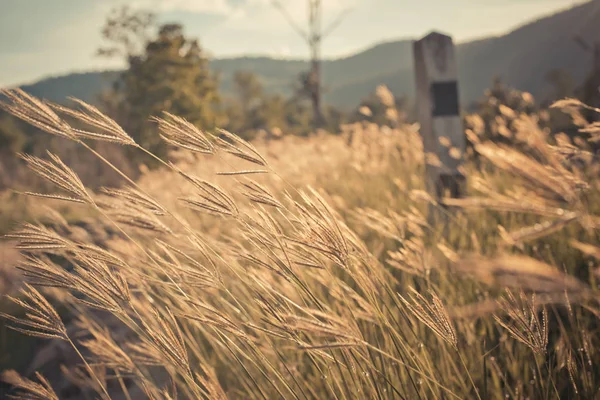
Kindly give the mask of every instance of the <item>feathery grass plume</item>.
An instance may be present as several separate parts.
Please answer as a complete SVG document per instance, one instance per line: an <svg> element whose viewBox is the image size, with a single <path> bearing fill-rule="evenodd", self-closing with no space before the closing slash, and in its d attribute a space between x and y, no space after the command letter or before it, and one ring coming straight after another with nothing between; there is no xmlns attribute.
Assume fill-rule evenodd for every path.
<svg viewBox="0 0 600 400"><path fill-rule="evenodd" d="M125 374L132 374L137 373L137 369L133 361L126 351L122 349L112 336L108 328L97 323L84 315L80 315L76 323L80 329L91 336L89 339L83 339L78 342L90 351L92 355L91 363L107 367Z"/></svg>
<svg viewBox="0 0 600 400"><path fill-rule="evenodd" d="M459 255L452 249L449 247L447 243L441 242L443 243L438 243L436 247L442 254L445 258L454 263L458 262L460 259Z"/></svg>
<svg viewBox="0 0 600 400"><path fill-rule="evenodd" d="M186 254L182 251L164 242L157 240L157 244L161 251L161 254L152 250L149 252L151 257L158 266L153 263L148 263L148 268L155 271L160 275L167 274L169 277L169 281L174 281L180 284L196 288L212 289L216 289L220 287L218 277L211 271L203 265ZM183 263L176 255L182 256L188 263Z"/></svg>
<svg viewBox="0 0 600 400"><path fill-rule="evenodd" d="M576 240L572 240L569 242L571 246L577 249L586 255L595 258L596 260L600 260L600 247L595 246L590 244L586 244L578 241Z"/></svg>
<svg viewBox="0 0 600 400"><path fill-rule="evenodd" d="M136 197L136 194L125 189L124 192L120 190L114 191L109 189L107 194L100 196L96 199L96 205L115 221L138 229L161 233L172 233L172 229L162 222L158 217L166 214L166 212L157 202L156 205L152 198L144 199Z"/></svg>
<svg viewBox="0 0 600 400"><path fill-rule="evenodd" d="M72 128L55 113L47 104L19 89L14 89L8 90L4 89L0 89L0 95L4 95L9 99L11 103L7 103L0 101L0 108L20 119L48 133L69 139L73 138Z"/></svg>
<svg viewBox="0 0 600 400"><path fill-rule="evenodd" d="M314 189L309 188L310 196L305 192L299 192L303 203L295 202L296 207L300 212L301 219L298 220L303 236L299 239L289 237L288 240L299 244L311 249L318 251L335 263L344 268L346 267L350 256L351 246L344 234L347 230L342 227L342 223L325 201Z"/></svg>
<svg viewBox="0 0 600 400"><path fill-rule="evenodd" d="M290 246L287 250L293 264L303 267L317 269L326 269L322 262L317 256L310 252L307 248L299 246Z"/></svg>
<svg viewBox="0 0 600 400"><path fill-rule="evenodd" d="M62 237L54 231L42 225L35 225L28 223L24 223L21 229L4 237L20 241L16 246L17 249L31 252L32 251L44 251L64 249L70 247L70 242Z"/></svg>
<svg viewBox="0 0 600 400"><path fill-rule="evenodd" d="M455 198L443 198L440 202L444 205L454 207L460 207L469 210L493 210L509 212L533 214L542 216L555 217L563 217L569 212L563 208L557 207L551 207L539 202L530 202L527 198L515 199L504 196L497 198L476 197Z"/></svg>
<svg viewBox="0 0 600 400"><path fill-rule="evenodd" d="M477 255L469 256L456 261L452 267L457 272L467 274L488 285L492 285L497 287L519 289L527 292L544 293L552 295L563 295L566 291L572 299L583 299L592 295L591 290L587 285L576 278L566 274L555 268L543 262L530 257L516 255L502 254L492 258L487 258Z"/></svg>
<svg viewBox="0 0 600 400"><path fill-rule="evenodd" d="M29 284L25 284L20 291L23 299L7 296L7 298L25 310L25 317L21 318L17 318L1 312L0 316L15 324L7 326L11 329L28 335L42 338L68 340L67 331L59 315L42 294Z"/></svg>
<svg viewBox="0 0 600 400"><path fill-rule="evenodd" d="M230 176L247 175L260 174L264 174L270 172L267 170L238 170L240 171L221 172L217 172L216 175L221 176Z"/></svg>
<svg viewBox="0 0 600 400"><path fill-rule="evenodd" d="M165 215L166 211L162 205L161 205L155 200L141 191L131 187L127 187L123 189L109 188L102 188L102 192L108 196L115 198L139 208L141 208L153 214L161 216Z"/></svg>
<svg viewBox="0 0 600 400"><path fill-rule="evenodd" d="M201 257L205 262L205 264L209 264L215 277L222 281L221 274L217 265L217 261L215 261L215 257L209 249L209 244L207 244L205 240L197 236L199 235L195 235L191 236L188 236L188 240L192 248L190 251L200 254L194 257ZM184 255L189 260L190 256Z"/></svg>
<svg viewBox="0 0 600 400"><path fill-rule="evenodd" d="M580 129L580 132L587 133L591 136L589 140L592 143L596 143L600 141L600 124L599 122L595 122L585 127Z"/></svg>
<svg viewBox="0 0 600 400"><path fill-rule="evenodd" d="M277 223L268 213L257 210L257 220L243 221L242 226L244 238L253 248L252 253L246 251L243 247L235 253L238 257L260 267L265 268L276 273L287 280L299 279L294 269L288 250L288 246L283 243L283 233L280 226Z"/></svg>
<svg viewBox="0 0 600 400"><path fill-rule="evenodd" d="M398 295L402 301L416 318L428 327L440 338L456 349L457 349L458 341L455 329L448 313L442 301L435 292L429 291L431 298L431 303L414 288L410 287L411 293L407 295L409 300L399 294Z"/></svg>
<svg viewBox="0 0 600 400"><path fill-rule="evenodd" d="M75 282L72 275L46 257L42 257L26 256L24 260L19 263L16 268L21 271L27 282L33 286L69 289L73 288Z"/></svg>
<svg viewBox="0 0 600 400"><path fill-rule="evenodd" d="M508 146L490 143L483 144L478 144L475 148L478 153L485 157L497 167L523 179L531 185L531 189L535 192L542 191L547 198L559 200L568 203L574 202L578 197L577 188L566 178L566 170L559 171L542 164L530 157Z"/></svg>
<svg viewBox="0 0 600 400"><path fill-rule="evenodd" d="M181 174L193 184L198 190L193 196L178 199L189 207L194 210L211 214L224 216L237 217L239 213L237 206L232 198L222 189L211 183L189 174L180 171Z"/></svg>
<svg viewBox="0 0 600 400"><path fill-rule="evenodd" d="M386 259L386 263L392 267L413 275L426 275L431 271L431 266L427 256L424 241L420 238L412 238L403 242L404 246L396 251L387 251L388 258Z"/></svg>
<svg viewBox="0 0 600 400"><path fill-rule="evenodd" d="M254 181L247 178L244 182L240 182L247 190L241 193L252 201L260 204L264 204L270 206L278 208L283 208L283 206L265 187Z"/></svg>
<svg viewBox="0 0 600 400"><path fill-rule="evenodd" d="M504 318L496 314L494 318L496 322L509 332L511 336L529 347L537 354L545 354L548 343L548 315L545 306L541 311L542 317L540 320L535 294L532 294L530 298L521 290L518 300L511 291L507 290L506 295L499 300L500 309L505 312L508 318Z"/></svg>
<svg viewBox="0 0 600 400"><path fill-rule="evenodd" d="M77 243L77 247L74 251L76 257L86 256L90 258L106 264L108 266L120 271L126 270L130 268L127 263L114 252L92 244Z"/></svg>
<svg viewBox="0 0 600 400"><path fill-rule="evenodd" d="M218 129L217 132L232 142L231 143L219 137L216 137L217 143L222 150L234 156L255 164L262 166L268 166L267 162L254 146L237 136L223 129Z"/></svg>
<svg viewBox="0 0 600 400"><path fill-rule="evenodd" d="M122 273L114 270L102 261L83 254L78 254L76 262L73 263L75 268L76 275L74 288L86 297L77 300L91 307L108 311L116 315L121 315L125 313L127 308L131 301L131 295L128 284Z"/></svg>
<svg viewBox="0 0 600 400"><path fill-rule="evenodd" d="M561 230L568 225L578 220L579 216L573 212L568 212L564 217L536 224L532 226L522 228L514 232L507 232L503 227L499 230L502 237L507 243L514 244L520 244L526 241L533 240L550 235Z"/></svg>
<svg viewBox="0 0 600 400"><path fill-rule="evenodd" d="M187 301L185 305L186 308L190 307L189 311L177 311L176 316L183 318L187 320L199 322L204 325L208 325L223 331L231 333L239 338L247 339L247 334L240 328L240 324L235 322L232 318L228 317L225 313L218 310L212 306L206 303L202 303L198 301ZM193 310L190 306L194 306Z"/></svg>
<svg viewBox="0 0 600 400"><path fill-rule="evenodd" d="M120 125L97 109L96 107L76 98L69 98L82 108L77 110L56 104L49 105L56 110L90 126L99 129L101 132L94 132L73 128L72 131L75 137L103 141L124 145L136 145L135 141L124 131Z"/></svg>
<svg viewBox="0 0 600 400"><path fill-rule="evenodd" d="M307 317L287 313L279 315L286 324L288 329L299 331L310 335L314 335L320 338L343 339L344 343L356 345L365 343L360 336L360 332L347 321L338 316L312 309L303 308L302 311L308 315ZM298 343L305 349L310 348L304 343ZM321 344L316 345L321 347Z"/></svg>
<svg viewBox="0 0 600 400"><path fill-rule="evenodd" d="M28 192L24 194L40 197L44 197L81 203L95 204L92 198L75 172L63 163L59 157L47 151L51 161L44 160L40 158L28 155L21 155L21 158L25 160L32 171L43 178L53 183L61 189L68 193L73 197L58 195L51 195Z"/></svg>
<svg viewBox="0 0 600 400"><path fill-rule="evenodd" d="M571 352L569 351L567 358L566 364L568 373L569 375L569 379L574 389L575 393L575 394L579 395L579 391L575 378L577 376L579 376L579 373L576 360L573 357Z"/></svg>
<svg viewBox="0 0 600 400"><path fill-rule="evenodd" d="M157 367L164 366L164 360L157 348L148 341L144 340L141 340L136 342L127 342L125 346L127 353L131 358L135 364L148 367Z"/></svg>
<svg viewBox="0 0 600 400"><path fill-rule="evenodd" d="M384 237L393 239L399 242L402 242L405 235L404 233L403 218L394 213L389 217L376 210L368 208L365 209L359 208L351 211L351 215L355 220L369 229L380 234Z"/></svg>
<svg viewBox="0 0 600 400"><path fill-rule="evenodd" d="M229 398L220 383L217 375L214 369L210 367L203 365L201 362L199 366L202 373L196 373L195 375L197 380L205 389L211 400L228 400Z"/></svg>
<svg viewBox="0 0 600 400"><path fill-rule="evenodd" d="M161 138L171 145L189 150L195 152L205 154L213 154L214 150L213 144L204 133L191 123L183 118L164 112L165 117L164 119L156 117L150 119L158 124Z"/></svg>
<svg viewBox="0 0 600 400"><path fill-rule="evenodd" d="M154 214L141 209L137 209L133 207L128 208L112 208L108 210L108 214L118 222L131 227L153 232L171 234L173 231Z"/></svg>
<svg viewBox="0 0 600 400"><path fill-rule="evenodd" d="M192 376L185 340L177 321L171 311L167 308L162 312L155 308L148 306L148 310L144 313L147 317L151 317L151 320L142 319L141 323L147 336L143 338L142 346L128 346L132 350L141 350L142 359L158 361L159 365L170 365L174 367L181 373Z"/></svg>
<svg viewBox="0 0 600 400"><path fill-rule="evenodd" d="M176 388L177 388L173 382L172 388L164 387L166 388L159 388L153 385L144 387L144 392L146 396L147 396L149 400L178 400Z"/></svg>
<svg viewBox="0 0 600 400"><path fill-rule="evenodd" d="M580 162L587 166L594 160L594 154L589 149L589 143L573 142L567 134L560 133L553 136L556 142L556 145L548 145L549 148L561 159L563 163L572 167L575 165L574 162ZM587 131L586 127L579 130L583 132ZM588 142L594 142L591 138Z"/></svg>
<svg viewBox="0 0 600 400"><path fill-rule="evenodd" d="M255 255L250 252L243 252L239 251L237 255L239 259L247 261L250 265L254 265L258 267L263 268L276 273L286 279L291 279L283 272L289 270L289 268L279 257L275 257L270 255L266 255L265 257L260 257ZM258 244L255 245L259 248L261 247ZM265 251L261 249L261 253Z"/></svg>
<svg viewBox="0 0 600 400"><path fill-rule="evenodd" d="M564 99L558 100L551 104L549 108L558 108L562 109L575 108L583 108L591 110L600 113L600 109L588 105L575 98L566 98Z"/></svg>
<svg viewBox="0 0 600 400"><path fill-rule="evenodd" d="M42 376L39 372L34 373L39 383L22 377L19 373L14 370L8 370L3 372L0 380L24 392L16 395L8 395L8 397L17 400L59 400L59 398L51 386L48 380Z"/></svg>
<svg viewBox="0 0 600 400"><path fill-rule="evenodd" d="M438 203L429 193L423 190L412 190L409 194L411 200L415 201L419 201L434 205L437 205Z"/></svg>
<svg viewBox="0 0 600 400"><path fill-rule="evenodd" d="M111 400L111 398L105 391L109 378L107 368L102 365L96 364L90 367L78 365L70 368L64 365L60 366L61 373L65 379L72 383L77 387L83 390L86 395L89 396L91 391L98 399L105 400Z"/></svg>

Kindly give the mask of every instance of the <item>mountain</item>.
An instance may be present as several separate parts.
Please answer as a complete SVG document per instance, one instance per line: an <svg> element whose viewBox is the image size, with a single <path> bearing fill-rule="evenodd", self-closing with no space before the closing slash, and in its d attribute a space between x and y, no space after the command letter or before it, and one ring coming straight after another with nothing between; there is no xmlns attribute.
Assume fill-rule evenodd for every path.
<svg viewBox="0 0 600 400"><path fill-rule="evenodd" d="M119 75L119 71L103 71L99 72L94 72L74 73L62 76L48 78L29 85L22 85L21 89L37 97L59 102L63 102L68 97L73 97L78 98L87 102L94 103L97 99L98 94L103 90L109 88Z"/></svg>
<svg viewBox="0 0 600 400"><path fill-rule="evenodd" d="M467 106L479 98L495 77L512 86L531 93L539 99L548 96L552 88L545 78L547 73L554 69L562 69L568 73L576 84L581 83L592 66L592 55L581 48L573 39L577 35L591 42L600 39L600 0L594 0L543 18L520 27L505 35L456 45L461 102ZM325 92L325 102L343 108L353 107L380 84L385 84L397 95L411 97L414 92L414 77L411 40L400 40L382 43L348 57L323 61L323 80ZM242 70L253 72L260 78L267 92L286 94L290 93L293 81L308 65L306 61L273 59L266 57L241 57L211 60L211 68L219 74L222 92L226 95L231 93L232 77L235 71ZM46 79L22 88L32 94L55 101L62 101L69 95L93 102L99 92L110 85L117 75L117 71L81 73Z"/></svg>

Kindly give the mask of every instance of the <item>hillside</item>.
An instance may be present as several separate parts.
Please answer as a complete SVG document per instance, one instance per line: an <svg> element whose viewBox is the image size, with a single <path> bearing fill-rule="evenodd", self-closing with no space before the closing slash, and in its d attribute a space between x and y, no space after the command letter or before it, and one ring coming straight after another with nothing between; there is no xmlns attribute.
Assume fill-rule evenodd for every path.
<svg viewBox="0 0 600 400"><path fill-rule="evenodd" d="M101 91L106 88L110 87L111 83L117 79L119 71L104 71L100 72L94 72L74 73L62 76L48 78L32 84L22 86L22 89L35 96L59 102L70 96L78 98L87 102L94 102Z"/></svg>
<svg viewBox="0 0 600 400"><path fill-rule="evenodd" d="M573 37L579 35L589 40L595 40L600 37L600 24L595 23L600 17L600 1L595 0L579 6L545 17L521 27L503 36L488 38L457 45L457 57L459 65L461 102L467 105L478 99L496 75L513 87L533 93L538 99L547 96L551 88L545 79L546 73L553 69L565 69L577 84L583 80L591 65L591 57L574 42ZM348 57L325 61L323 67L326 102L339 107L348 108L356 105L360 99L368 95L380 84L386 84L397 95L413 96L412 40L399 40L380 44ZM231 93L231 77L236 70L251 71L259 76L267 91L273 93L289 93L292 83L296 76L306 68L306 62L299 60L284 60L265 57L242 57L212 60L211 67L219 73L223 94ZM35 95L61 102L67 96L74 96L90 101L116 77L116 71L104 73L90 72L46 79L23 88Z"/></svg>

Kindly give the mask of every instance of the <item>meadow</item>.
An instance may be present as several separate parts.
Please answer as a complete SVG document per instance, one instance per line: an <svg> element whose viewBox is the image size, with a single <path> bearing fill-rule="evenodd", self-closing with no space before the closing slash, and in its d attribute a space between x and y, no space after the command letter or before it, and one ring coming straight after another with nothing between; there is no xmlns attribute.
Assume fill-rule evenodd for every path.
<svg viewBox="0 0 600 400"><path fill-rule="evenodd" d="M122 175L122 186L92 190L53 152L42 158L22 155L31 172L52 183L56 191L22 193L38 213L6 236L23 254L17 268L25 282L3 307L5 323L19 334L48 340L49 344L34 355L29 377L10 370L2 374L16 398L191 399L516 399L596 398L600 395L598 266L600 215L598 161L592 147L600 137L600 126L581 118L581 110L599 112L575 100L562 100L552 105L577 123L580 135L552 134L542 123L545 115L527 114L502 106L489 132L481 116L469 115L466 133L469 145L463 172L467 178L466 197L435 199L423 189L426 165L438 162L423 150L418 125L398 124L394 128L361 122L344 126L338 136L319 131L307 138L285 136L280 139L246 141L228 131L204 132L173 114L155 117L162 139L171 146L168 161L156 159L163 167L146 171L134 180L89 145L96 140L145 152L119 125L85 102L70 108L47 103L16 90L5 92L4 109L48 134L72 141ZM433 211L443 216L435 225L427 215Z"/></svg>

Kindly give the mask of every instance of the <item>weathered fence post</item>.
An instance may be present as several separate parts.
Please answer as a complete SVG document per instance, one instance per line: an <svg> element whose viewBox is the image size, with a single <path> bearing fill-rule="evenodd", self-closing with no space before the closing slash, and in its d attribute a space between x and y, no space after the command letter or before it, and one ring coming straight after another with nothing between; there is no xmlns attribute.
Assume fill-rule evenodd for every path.
<svg viewBox="0 0 600 400"><path fill-rule="evenodd" d="M466 141L460 113L458 94L457 69L454 47L451 37L435 32L433 32L413 44L416 80L416 95L418 116L425 154L429 153L435 156L436 162L426 162L426 187L430 194L437 200L443 197L461 197L463 192L466 179L460 171L466 148ZM436 219L433 214L437 214L430 207L430 219Z"/></svg>

